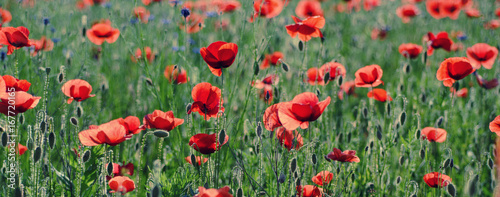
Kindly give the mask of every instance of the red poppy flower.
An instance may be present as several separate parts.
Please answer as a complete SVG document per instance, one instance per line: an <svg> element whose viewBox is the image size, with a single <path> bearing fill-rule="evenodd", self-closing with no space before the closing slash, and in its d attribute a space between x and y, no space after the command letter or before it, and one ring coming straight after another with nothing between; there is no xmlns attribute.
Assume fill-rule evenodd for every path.
<svg viewBox="0 0 500 197"><path fill-rule="evenodd" d="M462 4L461 1L457 0L441 0L440 5L440 9L442 16L447 17L448 17L453 20L454 20L458 19L461 9Z"/></svg>
<svg viewBox="0 0 500 197"><path fill-rule="evenodd" d="M450 182L451 184L452 179L448 176L447 175L436 172L432 172L425 175L424 175L423 179L425 183L429 186L434 188L441 187L441 188L447 186Z"/></svg>
<svg viewBox="0 0 500 197"><path fill-rule="evenodd" d="M227 43L222 41L218 41L211 44L207 47L200 48L200 53L205 62L207 63L212 73L217 76L221 76L223 68L227 68L232 65L238 52L238 46L233 43Z"/></svg>
<svg viewBox="0 0 500 197"><path fill-rule="evenodd" d="M320 76L323 77L327 74L325 73L329 73L329 79L322 79L325 80L327 82L335 80L336 78L340 76L345 77L346 73L346 71L345 67L341 64L337 62L330 62L326 63L320 67L319 72Z"/></svg>
<svg viewBox="0 0 500 197"><path fill-rule="evenodd" d="M270 67L270 65L275 66L277 65L280 59L283 59L284 55L280 52L275 52L270 55L265 55L265 57L260 66L260 69L263 70L264 70Z"/></svg>
<svg viewBox="0 0 500 197"><path fill-rule="evenodd" d="M422 136L422 139L426 139L431 142L437 142L442 143L446 140L447 134L447 133L444 129L438 128L428 127L424 127L421 132Z"/></svg>
<svg viewBox="0 0 500 197"><path fill-rule="evenodd" d="M148 114L143 118L143 122L144 128L149 129L159 129L169 131L173 130L176 127L184 123L184 119L175 118L173 113L172 111L164 112L160 110L155 110L152 114Z"/></svg>
<svg viewBox="0 0 500 197"><path fill-rule="evenodd" d="M481 14L479 10L475 8L469 8L465 9L465 11L466 15L470 18L477 18L481 16Z"/></svg>
<svg viewBox="0 0 500 197"><path fill-rule="evenodd" d="M378 37L380 40L384 40L387 36L388 32L389 31L385 29L373 28L371 34L371 38L372 40L376 40Z"/></svg>
<svg viewBox="0 0 500 197"><path fill-rule="evenodd" d="M316 16L323 16L323 11L321 7L321 3L317 1L313 0L300 0L296 8L295 12L298 17L304 18Z"/></svg>
<svg viewBox="0 0 500 197"><path fill-rule="evenodd" d="M273 100L273 88L270 86L265 86L261 92L260 90L259 98L266 102L267 104L271 104Z"/></svg>
<svg viewBox="0 0 500 197"><path fill-rule="evenodd" d="M495 15L498 17L500 17L500 7L495 10Z"/></svg>
<svg viewBox="0 0 500 197"><path fill-rule="evenodd" d="M383 84L383 81L381 80L383 73L383 71L379 65L372 65L366 66L357 70L355 74L356 78L355 79L355 83L356 87L375 87L381 84Z"/></svg>
<svg viewBox="0 0 500 197"><path fill-rule="evenodd" d="M134 12L134 16L138 19L140 19L141 22L147 24L150 16L150 12L145 8L141 6L137 7L135 7L133 11Z"/></svg>
<svg viewBox="0 0 500 197"><path fill-rule="evenodd" d="M201 164L201 159L203 159L203 163L206 163L208 160L208 158L204 158L200 156L196 156L195 159L199 166L201 166L202 162ZM188 157L185 157L186 162L187 162L192 165L193 165L191 158L191 156L186 156Z"/></svg>
<svg viewBox="0 0 500 197"><path fill-rule="evenodd" d="M0 27L2 27L5 23L9 23L12 19L12 17L11 13L7 10L0 7L0 19L1 17Z"/></svg>
<svg viewBox="0 0 500 197"><path fill-rule="evenodd" d="M468 58L474 69L479 69L482 65L487 69L491 69L493 65L494 64L498 54L498 49L485 43L478 43L468 48L467 49L466 53Z"/></svg>
<svg viewBox="0 0 500 197"><path fill-rule="evenodd" d="M94 94L90 94L92 91L92 86L86 81L79 79L74 79L68 81L63 85L61 89L64 94L69 97L70 97L67 101L68 104L72 103L73 100L77 100L75 101L80 102L87 99L88 98L96 96Z"/></svg>
<svg viewBox="0 0 500 197"><path fill-rule="evenodd" d="M264 114L263 119L264 126L267 130L272 131L277 128L282 126L282 125L278 116L278 110L281 106L284 103L278 103L271 106L266 109Z"/></svg>
<svg viewBox="0 0 500 197"><path fill-rule="evenodd" d="M387 94L387 92L383 89L376 88L368 92L367 97L369 98L373 98L378 101L383 102L390 101L394 100Z"/></svg>
<svg viewBox="0 0 500 197"><path fill-rule="evenodd" d="M170 65L165 68L164 75L169 82L173 82L175 84L183 84L188 82L189 81L189 77L187 77L187 73L185 69L182 69L179 67L176 68L175 65Z"/></svg>
<svg viewBox="0 0 500 197"><path fill-rule="evenodd" d="M447 87L451 87L454 82L462 79L474 72L474 69L467 58L463 57L453 57L447 59L442 62L437 72L437 78L439 81L443 81L443 84Z"/></svg>
<svg viewBox="0 0 500 197"><path fill-rule="evenodd" d="M422 52L423 49L424 48L419 45L411 43L404 43L399 46L399 53L405 57L406 58L413 58L411 59L418 57L421 52Z"/></svg>
<svg viewBox="0 0 500 197"><path fill-rule="evenodd" d="M320 197L322 196L321 191L321 189L315 186L311 185L303 185L305 186L298 185L297 187L296 185L297 195L297 196L308 197Z"/></svg>
<svg viewBox="0 0 500 197"><path fill-rule="evenodd" d="M5 75L1 77L0 78L0 95L2 95L2 93L6 93L16 91L20 91L27 92L32 84L25 80L20 80L10 75Z"/></svg>
<svg viewBox="0 0 500 197"><path fill-rule="evenodd" d="M380 6L380 0L364 0L363 4L363 8L367 11L369 11L375 8L376 7Z"/></svg>
<svg viewBox="0 0 500 197"><path fill-rule="evenodd" d="M335 148L333 148L333 151L328 154L325 158L328 158L326 159L342 162L360 162L360 160L356 155L355 157L356 151L352 150L347 150L343 152L339 149Z"/></svg>
<svg viewBox="0 0 500 197"><path fill-rule="evenodd" d="M81 10L82 10L86 8L91 6L104 4L107 1L105 0L80 0L82 1L77 1L76 4L77 8Z"/></svg>
<svg viewBox="0 0 500 197"><path fill-rule="evenodd" d="M241 7L241 3L239 1L235 0L227 0L222 2L221 2L218 7L220 12L229 13L234 11L240 8Z"/></svg>
<svg viewBox="0 0 500 197"><path fill-rule="evenodd" d="M41 36L43 37L39 40L32 40L32 44L34 45L34 51L30 54L33 56L35 56L38 52L43 50L44 51L51 51L53 48L54 44L52 40L51 39L47 39L45 36Z"/></svg>
<svg viewBox="0 0 500 197"><path fill-rule="evenodd" d="M87 30L86 34L89 40L93 43L97 45L100 45L105 41L109 43L113 43L118 39L120 34L120 30L116 29L111 26L111 22L108 20L104 20L103 22L97 23L93 25L91 29Z"/></svg>
<svg viewBox="0 0 500 197"><path fill-rule="evenodd" d="M499 137L500 135L500 116L497 116L491 123L490 121L489 128L491 132L495 132Z"/></svg>
<svg viewBox="0 0 500 197"><path fill-rule="evenodd" d="M142 3L147 6L154 2L160 2L163 0L142 0Z"/></svg>
<svg viewBox="0 0 500 197"><path fill-rule="evenodd" d="M258 16L264 17L269 19L277 16L282 12L284 5L282 0L255 0L253 4L254 10L254 18Z"/></svg>
<svg viewBox="0 0 500 197"><path fill-rule="evenodd" d="M444 17L446 17L442 14L441 7L441 0L427 0L426 3L426 8L430 15L436 19L440 19Z"/></svg>
<svg viewBox="0 0 500 197"><path fill-rule="evenodd" d="M483 88L487 89L491 89L497 87L499 84L498 79L494 78L492 80L488 80L484 79L476 72L474 72L474 74L476 78L477 83Z"/></svg>
<svg viewBox="0 0 500 197"><path fill-rule="evenodd" d="M397 8L396 12L397 16L401 18L403 23L407 23L410 22L410 19L420 14L420 11L416 5L412 4L406 4L408 5L404 5Z"/></svg>
<svg viewBox="0 0 500 197"><path fill-rule="evenodd" d="M500 19L493 19L488 22L484 24L484 28L487 29L496 29L500 27Z"/></svg>
<svg viewBox="0 0 500 197"><path fill-rule="evenodd" d="M24 26L20 26L16 28L12 27L4 27L0 29L0 44L6 45L8 46L8 50L7 54L9 55L12 54L15 49L18 49L22 47L28 47L33 45L29 38L29 34L30 34L29 30L25 27Z"/></svg>
<svg viewBox="0 0 500 197"><path fill-rule="evenodd" d="M316 176L312 177L312 181L318 185L322 186L329 183L333 178L333 173L332 173L328 171L320 171Z"/></svg>
<svg viewBox="0 0 500 197"><path fill-rule="evenodd" d="M179 28L184 31L185 31L190 34L199 32L204 26L203 27L204 22L204 18L202 15L192 12L187 18L186 16L187 23L186 22L185 20L182 20L182 23L179 24ZM187 24L187 28L186 25L186 23Z"/></svg>
<svg viewBox="0 0 500 197"><path fill-rule="evenodd" d="M329 97L319 103L318 97L313 93L309 92L305 92L295 96L293 100L289 102L283 103L278 110L278 116L280 121L287 130L294 130L300 126L303 130L304 129L308 128L310 121L314 121L318 119L324 111L326 107L330 104L331 98Z"/></svg>
<svg viewBox="0 0 500 197"><path fill-rule="evenodd" d="M281 127L276 130L276 137L281 145L286 147L289 151L292 149L299 150L303 145L303 139L299 132L295 130L294 131L290 130L286 130L284 127ZM294 142L295 140L295 147L293 146Z"/></svg>
<svg viewBox="0 0 500 197"><path fill-rule="evenodd" d="M452 87L451 86L450 90L452 93L454 95L460 98L466 98L468 95L468 90L467 88L463 88L457 91Z"/></svg>
<svg viewBox="0 0 500 197"><path fill-rule="evenodd" d="M432 32L428 32L427 37L429 43L428 50L428 54L429 56L433 54L433 50L436 49L442 48L450 53L453 42L449 37L447 32L442 32L438 33L435 37L434 34Z"/></svg>
<svg viewBox="0 0 500 197"><path fill-rule="evenodd" d="M27 147L19 143L18 144L18 153L19 155L23 155L28 149Z"/></svg>
<svg viewBox="0 0 500 197"><path fill-rule="evenodd" d="M144 51L146 52L146 58L148 62L153 62L155 58L155 54L153 53L151 48L149 47L144 47ZM142 52L141 48L137 48L135 52L135 55L131 57L132 62L136 63L139 60L143 60Z"/></svg>
<svg viewBox="0 0 500 197"><path fill-rule="evenodd" d="M115 146L122 142L126 140L130 135L126 136L129 132L125 126L124 127L123 121L115 120L98 126L94 125L91 125L88 130L81 131L78 135L80 141L83 145L88 146L96 146L102 144L107 144L111 146Z"/></svg>
<svg viewBox="0 0 500 197"><path fill-rule="evenodd" d="M261 89L266 87L267 86L271 86L277 84L279 82L279 78L278 76L274 74L271 74L267 76L261 81L262 80L257 80L252 82L252 86L258 89Z"/></svg>
<svg viewBox="0 0 500 197"><path fill-rule="evenodd" d="M202 154L210 154L215 152L219 150L222 145L226 144L229 138L226 134L224 141L220 146L219 142L219 139L215 139L218 138L217 133L211 134L207 134L201 133L195 135L190 138L189 142L189 146L190 146L194 149Z"/></svg>
<svg viewBox="0 0 500 197"><path fill-rule="evenodd" d="M192 93L192 97L194 101L191 107L188 112L189 115L193 112L198 112L201 116L205 117L205 120L208 120L213 117L217 117L219 110L224 112L224 107L220 105L223 101L221 95L221 90L207 82L203 82L198 84L193 88Z"/></svg>
<svg viewBox="0 0 500 197"><path fill-rule="evenodd" d="M302 21L302 20L294 16L292 16L293 20L294 20L295 24L287 25L285 26L287 30L287 33L293 38L297 36L298 34L299 39L305 42L309 41L312 37L318 37L323 38L323 35L319 29L323 28L325 24L325 19L321 16L319 16L309 17Z"/></svg>
<svg viewBox="0 0 500 197"><path fill-rule="evenodd" d="M318 84L319 85L325 85L325 81L323 79L323 75L322 77L318 68L313 67L313 68L308 69L307 74L307 81L310 85L314 85Z"/></svg>
<svg viewBox="0 0 500 197"><path fill-rule="evenodd" d="M112 191L110 191L110 193L114 193L117 192L122 194L123 195L134 190L135 189L135 185L134 181L129 178L125 176L116 176L109 181L109 185Z"/></svg>
<svg viewBox="0 0 500 197"><path fill-rule="evenodd" d="M340 86L340 90L339 90L338 94L337 94L340 100L343 100L344 96L344 92L348 95L352 95L357 96L355 92L355 82L353 81L346 81Z"/></svg>
<svg viewBox="0 0 500 197"><path fill-rule="evenodd" d="M122 176L126 174L132 176L134 172L134 165L131 163L125 164L127 165L122 165L115 163L111 163L113 166L113 175L114 177L118 176ZM106 179L109 181L112 177L110 176L106 176Z"/></svg>
<svg viewBox="0 0 500 197"><path fill-rule="evenodd" d="M130 138L132 135L140 133L140 132L144 129L139 126L141 126L140 123L141 123L138 117L134 116L129 116L125 118L126 119L121 118L113 120L113 121L117 121L124 126L127 132L127 134L126 138Z"/></svg>
<svg viewBox="0 0 500 197"><path fill-rule="evenodd" d="M33 96L30 94L23 91L14 91L16 92L11 92L7 94L3 94L0 98L1 99L0 106L0 113L2 113L6 115L7 116L16 116L17 114L26 112L28 109L32 109L37 106L41 97L37 97ZM15 103L13 104L9 104L9 101ZM15 99L10 99L13 98Z"/></svg>
<svg viewBox="0 0 500 197"><path fill-rule="evenodd" d="M200 186L198 189L198 194L193 197L233 197L233 195L228 192L230 192L230 188L229 186L225 186L219 189L207 189L204 187Z"/></svg>

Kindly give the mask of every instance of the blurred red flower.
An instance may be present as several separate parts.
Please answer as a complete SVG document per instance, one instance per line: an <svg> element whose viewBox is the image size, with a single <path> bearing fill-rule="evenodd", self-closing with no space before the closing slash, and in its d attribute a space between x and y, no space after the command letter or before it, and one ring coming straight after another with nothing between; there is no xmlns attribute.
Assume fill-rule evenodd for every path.
<svg viewBox="0 0 500 197"><path fill-rule="evenodd" d="M332 173L328 171L320 171L316 176L312 177L312 181L318 185L322 186L328 184L333 178L333 173Z"/></svg>
<svg viewBox="0 0 500 197"><path fill-rule="evenodd" d="M448 176L447 175L436 172L432 172L425 175L424 175L423 179L425 183L429 186L434 188L441 187L441 188L447 186L450 182L451 184L452 179Z"/></svg>
<svg viewBox="0 0 500 197"><path fill-rule="evenodd" d="M132 55L131 58L132 62L136 63L138 61L144 60L144 57L142 55L142 50L141 48L137 48L135 52L135 55ZM146 58L148 62L153 62L155 58L155 54L153 53L151 48L149 47L144 47L144 50L146 54Z"/></svg>
<svg viewBox="0 0 500 197"><path fill-rule="evenodd" d="M491 132L495 132L499 137L500 135L500 115L498 116L494 119L494 120L490 122L489 127L489 128Z"/></svg>
<svg viewBox="0 0 500 197"><path fill-rule="evenodd" d="M122 194L123 195L134 190L135 189L135 185L134 181L129 178L125 176L116 176L110 180L109 181L109 185L112 191L109 192L111 193L113 193L117 192Z"/></svg>
<svg viewBox="0 0 500 197"><path fill-rule="evenodd" d="M300 40L305 42L309 41L312 37L318 37L323 38L323 35L319 29L323 28L325 24L325 19L321 16L319 16L309 17L302 21L302 20L294 16L292 16L293 20L294 20L295 24L287 25L285 26L287 30L287 33L293 38L297 36L297 34Z"/></svg>
<svg viewBox="0 0 500 197"><path fill-rule="evenodd" d="M477 82L482 88L489 89L491 89L497 87L499 84L498 79L496 78L491 79L493 80L487 80L482 78L477 72L472 73L476 76L475 77Z"/></svg>
<svg viewBox="0 0 500 197"><path fill-rule="evenodd" d="M325 77L326 73L329 73L329 79L322 79L327 83L336 79L336 78L340 76L345 77L346 73L346 71L345 67L341 64L337 62L332 61L324 64L319 68L319 73L321 77Z"/></svg>
<svg viewBox="0 0 500 197"><path fill-rule="evenodd" d="M323 79L323 76L320 75L320 72L318 68L314 67L313 67L309 69L308 68L307 75L307 82L311 85L325 85L325 83Z"/></svg>
<svg viewBox="0 0 500 197"><path fill-rule="evenodd" d="M401 18L403 23L407 23L410 22L410 19L420 14L420 11L416 5L412 4L407 4L397 8L396 13L397 16Z"/></svg>
<svg viewBox="0 0 500 197"><path fill-rule="evenodd" d="M281 127L276 130L276 137L281 145L286 147L289 151L292 149L299 150L303 145L303 139L299 132L295 130L287 130L283 127ZM292 145L296 144L295 145L295 146ZM295 143L293 142L296 141Z"/></svg>
<svg viewBox="0 0 500 197"><path fill-rule="evenodd" d="M116 29L111 26L111 22L108 20L104 20L104 21L94 24L91 29L87 30L86 34L89 40L93 43L97 45L100 45L105 41L109 43L113 43L118 39L120 34L120 30Z"/></svg>
<svg viewBox="0 0 500 197"><path fill-rule="evenodd" d="M295 10L295 12L298 17L304 18L316 16L323 16L323 11L321 7L321 3L317 1L313 0L300 0Z"/></svg>
<svg viewBox="0 0 500 197"><path fill-rule="evenodd" d="M462 8L462 2L459 0L441 0L440 3L440 11L442 16L445 17L449 17L450 19L454 20L458 19L460 12Z"/></svg>
<svg viewBox="0 0 500 197"><path fill-rule="evenodd" d="M429 14L436 19L440 19L444 17L446 17L442 14L441 5L441 0L427 0L426 3L426 8Z"/></svg>
<svg viewBox="0 0 500 197"><path fill-rule="evenodd" d="M383 71L379 65L373 64L375 65L369 65L364 67L357 70L355 74L355 83L356 87L375 87L381 84L383 84L383 81L381 80L383 73Z"/></svg>
<svg viewBox="0 0 500 197"><path fill-rule="evenodd" d="M343 82L343 83L340 87L340 89L337 94L339 99L343 101L344 95L345 92L347 95L352 95L357 96L355 92L355 82L353 81L345 81L347 82Z"/></svg>
<svg viewBox="0 0 500 197"><path fill-rule="evenodd" d="M261 64L260 67L261 70L264 70L270 67L270 65L275 66L278 64L279 60L284 58L284 55L280 52L277 51L273 53L269 55L270 54L266 54L264 59Z"/></svg>
<svg viewBox="0 0 500 197"><path fill-rule="evenodd" d="M172 111L164 112L160 110L155 110L152 114L148 114L143 118L143 122L144 128L149 129L159 129L169 131L173 130L176 127L184 123L184 119L175 118L173 113Z"/></svg>
<svg viewBox="0 0 500 197"><path fill-rule="evenodd" d="M131 163L125 164L127 165L122 165L115 163L110 163L107 165L112 164L113 166L113 177L114 177L118 176L122 176L126 174L130 175L131 177L134 173L134 165ZM112 177L110 176L106 176L106 180L108 180L109 181Z"/></svg>
<svg viewBox="0 0 500 197"><path fill-rule="evenodd" d="M464 78L470 74L474 72L474 69L467 58L463 57L453 57L447 59L442 62L437 72L437 78L439 81L443 81L443 84L447 87L451 87L455 81L460 80Z"/></svg>
<svg viewBox="0 0 500 197"><path fill-rule="evenodd" d="M68 81L63 85L61 89L64 94L69 97L70 97L67 101L68 104L72 103L73 100L80 102L87 99L95 96L94 94L90 94L92 91L92 87L87 81L79 79L74 79Z"/></svg>
<svg viewBox="0 0 500 197"><path fill-rule="evenodd" d="M150 16L150 12L144 7L140 6L133 8L134 15L138 20L139 18L141 22L147 24Z"/></svg>
<svg viewBox="0 0 500 197"><path fill-rule="evenodd" d="M41 36L43 37L39 40L32 40L32 44L34 45L34 51L30 54L33 56L35 56L38 52L43 50L44 51L51 51L53 48L54 44L52 40L51 39L47 39L45 36Z"/></svg>
<svg viewBox="0 0 500 197"><path fill-rule="evenodd" d="M205 62L208 64L210 70L213 74L217 76L221 76L223 68L227 68L232 65L238 52L238 46L233 43L227 43L222 41L218 41L211 44L207 47L200 48L200 53Z"/></svg>
<svg viewBox="0 0 500 197"><path fill-rule="evenodd" d="M423 48L422 46L416 44L410 43L404 43L399 46L399 53L405 57L406 58L413 58L411 59L418 57L421 52L422 52Z"/></svg>
<svg viewBox="0 0 500 197"><path fill-rule="evenodd" d="M279 15L283 9L284 5L282 0L255 0L253 3L254 11L254 15L251 19L252 22L254 18L258 16L259 16L267 18L273 18Z"/></svg>
<svg viewBox="0 0 500 197"><path fill-rule="evenodd" d="M187 15L186 20L181 20L183 21L179 24L179 28L187 33L191 34L192 33L196 33L203 29L204 25L204 18L202 15L192 12L188 17ZM187 28L186 26L187 23Z"/></svg>
<svg viewBox="0 0 500 197"><path fill-rule="evenodd" d="M447 134L446 130L440 128L426 127L421 130L422 139L426 139L431 142L437 142L442 143L446 140Z"/></svg>
<svg viewBox="0 0 500 197"><path fill-rule="evenodd" d="M390 101L394 100L387 94L387 92L383 89L376 88L368 92L367 97L369 98L373 98L378 101L383 102Z"/></svg>
<svg viewBox="0 0 500 197"><path fill-rule="evenodd" d="M189 78L185 69L181 69L180 67L176 67L175 65L170 65L165 67L164 75L169 82L173 82L175 84L183 84L188 82L189 80Z"/></svg>
<svg viewBox="0 0 500 197"><path fill-rule="evenodd" d="M202 164L201 160L203 159L203 163L206 163L208 160L208 158L204 158L200 156L196 156L195 159L198 164L198 166L201 166ZM191 156L186 156L188 157L185 157L186 162L187 162L192 165L193 165L191 158Z"/></svg>
<svg viewBox="0 0 500 197"><path fill-rule="evenodd" d="M478 69L481 68L481 65L487 69L491 69L493 65L494 64L498 54L498 49L485 43L477 43L471 47L467 48L466 53L469 60L474 69Z"/></svg>
<svg viewBox="0 0 500 197"><path fill-rule="evenodd" d="M355 157L356 151L352 150L347 150L343 152L339 149L335 148L333 148L333 151L328 154L325 158L328 158L326 159L342 162L360 162L360 160L356 155Z"/></svg>
<svg viewBox="0 0 500 197"><path fill-rule="evenodd" d="M1 27L5 24L10 22L12 20L12 16L10 12L7 10L0 7L0 20L1 18L0 27Z"/></svg>
<svg viewBox="0 0 500 197"><path fill-rule="evenodd" d="M219 189L207 189L204 187L200 186L198 189L198 194L192 197L233 197L233 195L229 193L230 189L230 187L229 186L225 186Z"/></svg>
<svg viewBox="0 0 500 197"><path fill-rule="evenodd" d="M218 138L217 133L212 134L208 134L200 133L191 137L189 141L189 146L190 146L194 149L202 154L206 154L205 155L213 153L219 150L222 145L226 144L229 138L230 137L226 135L223 143L219 144L220 140L215 138Z"/></svg>

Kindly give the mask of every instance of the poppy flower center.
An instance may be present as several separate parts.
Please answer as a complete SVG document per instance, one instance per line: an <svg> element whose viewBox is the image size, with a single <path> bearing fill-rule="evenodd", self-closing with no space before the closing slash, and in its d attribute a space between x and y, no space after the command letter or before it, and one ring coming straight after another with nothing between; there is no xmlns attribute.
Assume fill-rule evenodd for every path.
<svg viewBox="0 0 500 197"><path fill-rule="evenodd" d="M112 35L112 29L109 25L103 24L98 24L96 25L95 25L93 29L94 29L94 34L98 37L108 37Z"/></svg>

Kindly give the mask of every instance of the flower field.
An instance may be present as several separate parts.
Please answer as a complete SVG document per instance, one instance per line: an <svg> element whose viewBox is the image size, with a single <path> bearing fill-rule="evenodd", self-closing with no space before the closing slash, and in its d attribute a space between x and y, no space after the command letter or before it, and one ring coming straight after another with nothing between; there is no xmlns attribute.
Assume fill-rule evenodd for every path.
<svg viewBox="0 0 500 197"><path fill-rule="evenodd" d="M143 196L220 197L265 196L269 197L390 196L500 196L499 178L500 128L499 47L500 1L492 0L147 0L4 0L0 5L0 184L0 196Z"/></svg>

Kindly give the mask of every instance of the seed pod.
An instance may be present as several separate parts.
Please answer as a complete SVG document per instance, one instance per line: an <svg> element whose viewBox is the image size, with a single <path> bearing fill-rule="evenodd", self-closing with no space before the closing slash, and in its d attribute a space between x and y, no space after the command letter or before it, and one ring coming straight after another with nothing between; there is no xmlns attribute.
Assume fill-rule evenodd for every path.
<svg viewBox="0 0 500 197"><path fill-rule="evenodd" d="M46 122L45 121L41 121L39 127L40 125L40 128L43 134L44 132L45 134L46 128Z"/></svg>
<svg viewBox="0 0 500 197"><path fill-rule="evenodd" d="M24 115L25 114L21 113L19 118L19 122L22 126L23 125L25 121Z"/></svg>
<svg viewBox="0 0 500 197"><path fill-rule="evenodd" d="M46 75L49 75L51 71L51 68L50 67L46 67L45 69Z"/></svg>
<svg viewBox="0 0 500 197"><path fill-rule="evenodd" d="M256 128L256 133L259 138L261 137L262 133L262 129L261 122L259 121Z"/></svg>
<svg viewBox="0 0 500 197"><path fill-rule="evenodd" d="M292 159L290 166L291 172L295 172L296 170L297 165L297 161L295 157L294 159Z"/></svg>
<svg viewBox="0 0 500 197"><path fill-rule="evenodd" d="M368 110L365 106L363 109L363 117L366 118L367 118L368 114Z"/></svg>
<svg viewBox="0 0 500 197"><path fill-rule="evenodd" d="M219 136L218 141L219 139L219 144L224 144L225 139L226 137L226 133L224 129L223 128L220 132L218 138Z"/></svg>
<svg viewBox="0 0 500 197"><path fill-rule="evenodd" d="M80 106L78 106L76 111L77 113L77 115L80 119L82 117L83 113L83 108Z"/></svg>
<svg viewBox="0 0 500 197"><path fill-rule="evenodd" d="M449 165L451 161L449 158L447 159L443 162L443 168L445 168L449 167Z"/></svg>
<svg viewBox="0 0 500 197"><path fill-rule="evenodd" d="M467 182L467 188L466 186L469 196L474 196L476 194L477 190L478 183L479 179L479 177L476 173L476 175L472 175L474 176Z"/></svg>
<svg viewBox="0 0 500 197"><path fill-rule="evenodd" d="M282 69L286 72L290 71L289 70L289 66L284 62L281 62L282 64Z"/></svg>
<svg viewBox="0 0 500 197"><path fill-rule="evenodd" d="M399 165L402 166L403 166L404 163L406 158L405 158L404 154L403 156L400 156L399 161Z"/></svg>
<svg viewBox="0 0 500 197"><path fill-rule="evenodd" d="M196 158L194 154L191 154L190 158L191 160L192 165L194 166L198 166L198 162L196 162Z"/></svg>
<svg viewBox="0 0 500 197"><path fill-rule="evenodd" d="M58 75L58 82L60 85L63 81L64 80L64 76L63 72L60 72Z"/></svg>
<svg viewBox="0 0 500 197"><path fill-rule="evenodd" d="M74 126L78 126L78 119L74 117L72 117L71 116L70 121Z"/></svg>
<svg viewBox="0 0 500 197"><path fill-rule="evenodd" d="M407 75L410 71L410 65L409 64L405 64L404 69L404 70Z"/></svg>
<svg viewBox="0 0 500 197"><path fill-rule="evenodd" d="M417 129L415 133L415 137L418 141L420 139L421 135L421 130L419 129Z"/></svg>
<svg viewBox="0 0 500 197"><path fill-rule="evenodd" d="M391 108L392 110L391 103L389 102L387 102L386 106L386 110L387 116L391 116Z"/></svg>
<svg viewBox="0 0 500 197"><path fill-rule="evenodd" d="M152 190L151 193L151 197L160 197L162 193L161 191L161 187L160 185L156 185Z"/></svg>
<svg viewBox="0 0 500 197"><path fill-rule="evenodd" d="M383 136L381 131L379 130L377 130L377 136L378 140L382 140L382 138Z"/></svg>
<svg viewBox="0 0 500 197"><path fill-rule="evenodd" d="M157 137L163 138L165 137L169 137L169 132L168 132L164 130L156 130L152 133Z"/></svg>
<svg viewBox="0 0 500 197"><path fill-rule="evenodd" d="M1 142L3 147L7 147L8 140L8 136L7 132L3 132L1 138Z"/></svg>
<svg viewBox="0 0 500 197"><path fill-rule="evenodd" d="M146 78L146 82L149 86L153 86L153 82L152 79L148 78Z"/></svg>
<svg viewBox="0 0 500 197"><path fill-rule="evenodd" d="M419 153L419 155L421 158L422 159L426 158L425 157L425 153L424 149L421 149Z"/></svg>
<svg viewBox="0 0 500 197"><path fill-rule="evenodd" d="M30 137L29 137L26 143L27 145L28 150L33 150L34 148L33 139Z"/></svg>
<svg viewBox="0 0 500 197"><path fill-rule="evenodd" d="M82 158L82 162L84 163L88 161L90 159L91 155L91 151L90 150L86 150L83 155Z"/></svg>
<svg viewBox="0 0 500 197"><path fill-rule="evenodd" d="M339 77L338 75L338 78L337 83L339 87L343 84L343 78L341 74Z"/></svg>
<svg viewBox="0 0 500 197"><path fill-rule="evenodd" d="M490 158L488 160L488 164L487 162L489 169L492 169L494 164L493 160Z"/></svg>
<svg viewBox="0 0 500 197"><path fill-rule="evenodd" d="M238 194L235 196L239 197L243 197L243 192L241 188L238 188L236 193Z"/></svg>
<svg viewBox="0 0 500 197"><path fill-rule="evenodd" d="M446 192L447 190L447 193L453 197L457 196L456 195L456 189L454 185L455 184L450 184L452 183L448 184L447 188Z"/></svg>
<svg viewBox="0 0 500 197"><path fill-rule="evenodd" d="M304 46L304 43L301 41L299 41L298 46L299 50L302 51Z"/></svg>
<svg viewBox="0 0 500 197"><path fill-rule="evenodd" d="M42 151L40 147L37 147L35 150L33 157L34 161L34 163L38 163L37 162L41 157L41 155Z"/></svg>
<svg viewBox="0 0 500 197"><path fill-rule="evenodd" d="M428 54L427 51L425 51L422 57L422 61L424 65L427 63L427 58Z"/></svg>
<svg viewBox="0 0 500 197"><path fill-rule="evenodd" d="M401 176L398 176L396 179L396 185L399 185L401 181Z"/></svg>
<svg viewBox="0 0 500 197"><path fill-rule="evenodd" d="M53 149L55 145L55 135L52 131L51 133L50 131L48 139L50 148Z"/></svg>
<svg viewBox="0 0 500 197"><path fill-rule="evenodd" d="M107 171L108 175L112 175L113 173L113 171L114 167L112 163L108 163L107 167Z"/></svg>
<svg viewBox="0 0 500 197"><path fill-rule="evenodd" d="M400 117L400 121L401 125L405 125L404 124L406 120L406 112L403 112L401 113L399 119Z"/></svg>
<svg viewBox="0 0 500 197"><path fill-rule="evenodd" d="M454 166L454 160L452 158L450 161L450 168L453 168Z"/></svg>
<svg viewBox="0 0 500 197"><path fill-rule="evenodd" d="M321 92L317 87L316 89L316 94L319 98L321 96Z"/></svg>
<svg viewBox="0 0 500 197"><path fill-rule="evenodd" d="M324 80L326 81L330 80L330 72L329 72L325 73L325 75L323 77Z"/></svg>
<svg viewBox="0 0 500 197"><path fill-rule="evenodd" d="M436 122L436 127L440 127L442 123L444 118L442 117L444 116L440 116Z"/></svg>
<svg viewBox="0 0 500 197"><path fill-rule="evenodd" d="M300 186L301 184L301 179L299 178L297 178L295 182L296 184L296 186Z"/></svg>
<svg viewBox="0 0 500 197"><path fill-rule="evenodd" d="M313 154L311 159L313 164L316 165L317 163L317 158L316 154Z"/></svg>
<svg viewBox="0 0 500 197"><path fill-rule="evenodd" d="M190 109L191 111L192 104L190 103L188 103L186 107L186 113L189 113Z"/></svg>

